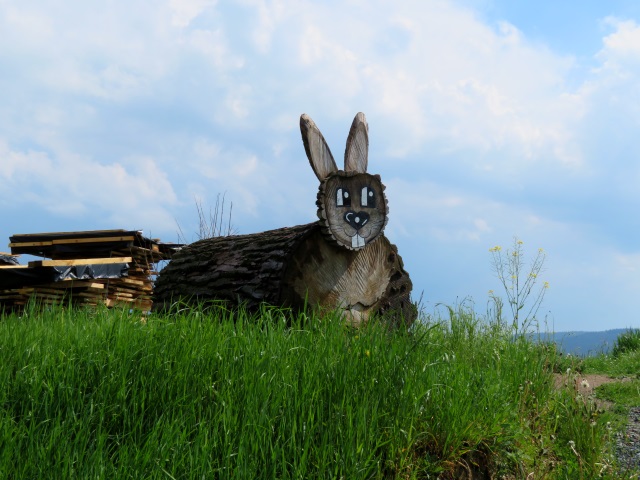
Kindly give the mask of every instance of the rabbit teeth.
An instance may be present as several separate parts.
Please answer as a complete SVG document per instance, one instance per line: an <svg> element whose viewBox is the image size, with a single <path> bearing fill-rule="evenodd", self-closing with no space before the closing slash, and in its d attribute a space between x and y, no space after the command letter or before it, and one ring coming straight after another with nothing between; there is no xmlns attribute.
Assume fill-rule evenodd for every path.
<svg viewBox="0 0 640 480"><path fill-rule="evenodd" d="M352 238L352 248L360 248L365 246L365 238L361 236L356 233Z"/></svg>

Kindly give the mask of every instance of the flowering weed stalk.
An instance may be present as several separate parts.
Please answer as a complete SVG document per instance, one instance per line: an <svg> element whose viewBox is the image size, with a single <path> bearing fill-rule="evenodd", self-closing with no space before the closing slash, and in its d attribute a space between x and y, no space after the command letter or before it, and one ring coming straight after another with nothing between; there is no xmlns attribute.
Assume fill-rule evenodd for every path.
<svg viewBox="0 0 640 480"><path fill-rule="evenodd" d="M503 253L502 246L495 246L489 250L492 256L491 263L494 270L504 289L512 315L512 326L516 333L521 329L526 332L536 318L537 313L549 286L546 280L539 289L535 289L547 255L542 248L538 249L537 254L530 263L528 273L525 267L523 248L524 241L514 237L512 249L508 249ZM502 310L503 304L502 299L490 290L489 295L495 306L497 319L502 320ZM530 298L534 299L529 305Z"/></svg>

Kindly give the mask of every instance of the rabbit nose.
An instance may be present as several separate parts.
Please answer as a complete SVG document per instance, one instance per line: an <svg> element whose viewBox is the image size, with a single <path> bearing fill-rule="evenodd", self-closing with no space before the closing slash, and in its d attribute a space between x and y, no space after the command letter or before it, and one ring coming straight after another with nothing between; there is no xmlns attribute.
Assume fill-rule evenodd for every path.
<svg viewBox="0 0 640 480"><path fill-rule="evenodd" d="M345 213L344 218L347 223L357 231L365 225L369 220L369 215L365 212L359 212L349 211Z"/></svg>

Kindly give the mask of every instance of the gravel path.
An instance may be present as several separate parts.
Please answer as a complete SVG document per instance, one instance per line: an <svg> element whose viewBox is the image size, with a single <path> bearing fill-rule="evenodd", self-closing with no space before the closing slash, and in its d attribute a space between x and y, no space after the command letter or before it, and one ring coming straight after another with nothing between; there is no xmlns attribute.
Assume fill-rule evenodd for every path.
<svg viewBox="0 0 640 480"><path fill-rule="evenodd" d="M640 469L640 407L630 408L629 419L626 432L619 434L616 440L616 454L619 464L624 469Z"/></svg>

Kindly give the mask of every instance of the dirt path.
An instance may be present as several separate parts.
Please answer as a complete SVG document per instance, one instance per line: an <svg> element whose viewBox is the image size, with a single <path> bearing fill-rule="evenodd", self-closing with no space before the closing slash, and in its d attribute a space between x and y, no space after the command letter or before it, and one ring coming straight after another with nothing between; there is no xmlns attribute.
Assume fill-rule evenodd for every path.
<svg viewBox="0 0 640 480"><path fill-rule="evenodd" d="M596 374L577 374L569 376L561 374L556 374L555 379L556 387L567 386L572 386L581 394L586 398L593 395L598 407L607 408L611 407L612 403L605 400L602 400L595 398L595 390L603 384L618 382L624 382L631 381L631 378L627 377L621 378L612 378L606 375Z"/></svg>
<svg viewBox="0 0 640 480"><path fill-rule="evenodd" d="M620 433L616 439L616 455L620 466L627 469L640 468L640 407L630 408L626 432ZM595 398L595 390L600 386L604 384L618 382L627 382L633 380L627 377L619 379L609 377L609 376L596 374L571 376L557 374L555 377L556 386L561 387L564 385L571 386L572 381L573 387L586 398L592 394L598 408L610 409L613 405L611 402Z"/></svg>

